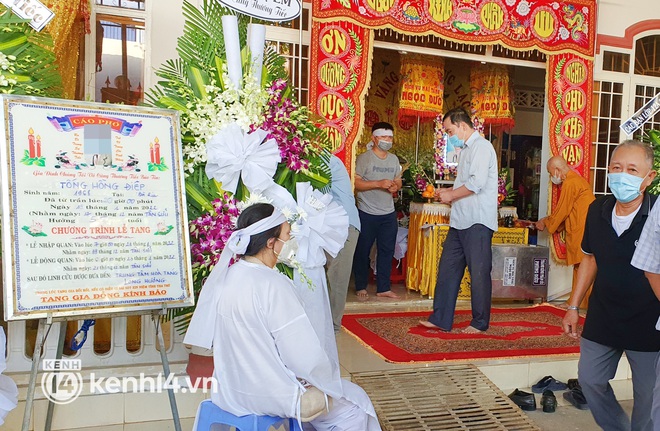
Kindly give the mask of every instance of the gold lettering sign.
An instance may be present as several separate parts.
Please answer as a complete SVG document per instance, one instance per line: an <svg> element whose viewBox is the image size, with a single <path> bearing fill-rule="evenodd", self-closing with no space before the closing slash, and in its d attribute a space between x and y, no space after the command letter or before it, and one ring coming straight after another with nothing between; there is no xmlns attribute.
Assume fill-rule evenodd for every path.
<svg viewBox="0 0 660 431"><path fill-rule="evenodd" d="M343 143L343 135L340 130L333 126L327 125L323 130L326 134L331 145L331 153L335 153L342 147Z"/></svg>
<svg viewBox="0 0 660 431"><path fill-rule="evenodd" d="M342 116L345 110L345 102L342 97L332 93L325 93L320 99L318 103L319 105L319 111L322 116L328 120L336 120Z"/></svg>
<svg viewBox="0 0 660 431"><path fill-rule="evenodd" d="M321 36L321 48L327 55L332 56L338 56L346 51L347 46L348 42L348 38L347 34L340 30L335 28L334 27Z"/></svg>
<svg viewBox="0 0 660 431"><path fill-rule="evenodd" d="M577 60L575 61L571 61L566 67L564 73L565 78L573 85L580 85L586 80L587 72L585 65L581 61Z"/></svg>
<svg viewBox="0 0 660 431"><path fill-rule="evenodd" d="M569 165L573 166L577 166L581 163L582 159L582 149L578 144L571 143L567 145L562 149L562 155Z"/></svg>
<svg viewBox="0 0 660 431"><path fill-rule="evenodd" d="M441 23L446 21L452 16L453 10L452 0L430 0L429 5L429 12L433 20Z"/></svg>
<svg viewBox="0 0 660 431"><path fill-rule="evenodd" d="M563 105L565 110L570 113L577 113L583 110L586 104L586 99L585 95L583 91L579 89L571 89L564 94L563 99Z"/></svg>
<svg viewBox="0 0 660 431"><path fill-rule="evenodd" d="M547 40L555 31L555 19L553 15L550 11L544 9L540 9L535 15L533 21L533 30L536 35L543 40Z"/></svg>
<svg viewBox="0 0 660 431"><path fill-rule="evenodd" d="M562 128L562 132L565 137L572 140L576 140L582 137L582 135L584 132L584 125L582 120L580 117L574 116L566 119Z"/></svg>
<svg viewBox="0 0 660 431"><path fill-rule="evenodd" d="M374 10L377 12L384 13L389 11L392 7L393 6L394 0L367 0L367 4Z"/></svg>
<svg viewBox="0 0 660 431"><path fill-rule="evenodd" d="M504 20L504 12L499 4L493 2L491 3L487 3L481 10L480 16L485 27L492 31L497 31L502 27Z"/></svg>
<svg viewBox="0 0 660 431"><path fill-rule="evenodd" d="M335 89L344 86L347 80L347 75L345 66L343 64L333 61L326 61L320 65L319 75L320 81L326 88Z"/></svg>

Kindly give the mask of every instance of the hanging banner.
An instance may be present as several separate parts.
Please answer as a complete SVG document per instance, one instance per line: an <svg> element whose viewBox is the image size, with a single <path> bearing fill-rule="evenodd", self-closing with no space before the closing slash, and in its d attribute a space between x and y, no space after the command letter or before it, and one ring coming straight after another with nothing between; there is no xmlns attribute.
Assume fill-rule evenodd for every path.
<svg viewBox="0 0 660 431"><path fill-rule="evenodd" d="M448 40L476 44L500 44L510 49L523 50L534 48L548 54L566 52L575 52L588 57L594 57L596 18L596 0L557 1L553 0L528 1L490 0L312 0L312 9L315 20L323 21L346 20L374 29L389 28L401 33L415 35L433 34Z"/></svg>
<svg viewBox="0 0 660 431"><path fill-rule="evenodd" d="M419 118L422 122L432 121L435 117L443 112L444 76L444 59L437 57L414 55L403 55L401 62L401 81L399 97L399 105L398 118L403 119L410 118L415 119Z"/></svg>
<svg viewBox="0 0 660 431"><path fill-rule="evenodd" d="M472 98L472 111L473 115L483 120L485 125L502 126L508 130L513 127L515 123L514 116L514 107L512 101L512 90L509 77L509 69L506 65L473 63L470 72L470 83Z"/></svg>
<svg viewBox="0 0 660 431"><path fill-rule="evenodd" d="M550 145L552 156L561 155L573 169L588 180L589 178L591 135L591 96L593 88L593 61L585 59L573 54L563 54L548 57L548 99L548 106L550 117ZM552 246L555 258L561 261L565 260L566 254L565 244L561 235L556 233L553 237ZM556 206L559 199L560 187L551 185L552 189L550 196L550 213Z"/></svg>
<svg viewBox="0 0 660 431"><path fill-rule="evenodd" d="M313 22L311 40L316 42L311 46L310 85L310 109L322 117L325 122L321 127L332 144L332 152L345 162L350 175L352 171L353 148L364 123L364 99L371 74L371 66L373 35L371 30L359 27L345 21L324 23Z"/></svg>
<svg viewBox="0 0 660 431"><path fill-rule="evenodd" d="M445 111L455 108L463 108L469 113L471 109L471 104L470 75L465 72L470 69L472 62L450 58L445 60L445 81L444 85Z"/></svg>

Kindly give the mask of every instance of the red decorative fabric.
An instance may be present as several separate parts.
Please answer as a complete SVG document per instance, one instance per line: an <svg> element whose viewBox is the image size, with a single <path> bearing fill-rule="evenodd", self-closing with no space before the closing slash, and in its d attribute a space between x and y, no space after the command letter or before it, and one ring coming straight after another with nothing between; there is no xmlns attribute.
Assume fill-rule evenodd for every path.
<svg viewBox="0 0 660 431"><path fill-rule="evenodd" d="M314 19L319 21L340 20L348 21L373 29L390 28L397 32L412 35L433 34L447 40L473 44L499 44L515 50L537 49L548 54L571 51L589 57L594 57L596 21L596 0L584 0L561 1L553 0L523 1L483 0L311 0Z"/></svg>
<svg viewBox="0 0 660 431"><path fill-rule="evenodd" d="M548 108L550 116L550 147L552 156L561 155L573 169L589 181L591 158L590 154L591 142L591 123L593 80L593 61L582 58L574 54L566 54L548 56L548 82L547 86L548 96ZM552 248L555 259L560 262L565 262L566 256L566 245L563 236L565 232L558 232L552 235ZM553 211L559 200L560 188L552 185L552 189L549 215Z"/></svg>
<svg viewBox="0 0 660 431"><path fill-rule="evenodd" d="M516 357L562 355L579 353L579 341L571 338L564 334L560 324L565 311L548 305L520 308L493 308L491 314L491 326L487 332L482 334L463 334L458 331L470 325L471 310L457 310L453 330L449 333L423 327L418 322L429 317L429 312L408 312L361 314L349 314L344 316L342 323L345 328L362 342L374 350L387 361L398 363L477 359L490 359ZM580 326L584 323L584 319L580 317Z"/></svg>

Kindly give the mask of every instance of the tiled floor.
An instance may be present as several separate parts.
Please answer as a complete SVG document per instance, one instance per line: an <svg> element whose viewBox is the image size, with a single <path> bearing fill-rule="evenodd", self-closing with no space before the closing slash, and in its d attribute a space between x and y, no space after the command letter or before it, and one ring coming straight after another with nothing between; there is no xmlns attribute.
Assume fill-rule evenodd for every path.
<svg viewBox="0 0 660 431"><path fill-rule="evenodd" d="M75 429L70 426L63 426L64 422L76 422L75 431L131 431L174 430L165 396L161 393L158 398L146 393L142 398L128 394L92 396L70 405L75 411L58 406L55 413L55 422L60 424L56 429ZM528 391L531 385L547 374L564 381L577 375L577 357L573 356L560 360L548 359L482 360L472 361L488 378L506 394L517 388ZM394 369L408 367L433 366L433 364L393 364L385 361L342 328L337 338L342 376L350 378L351 373ZM401 285L394 285L393 290L402 296L399 300L375 297L375 287L369 287L370 297L366 300L359 300L351 289L348 295L346 313L432 310L432 301L422 297L417 293L408 291ZM560 393L556 393L559 406L555 413L547 414L539 410L529 413L529 417L544 431L567 430L594 431L599 429L588 411L580 411L566 403ZM620 399L629 400L631 396L630 371L627 362L623 361L612 384ZM187 431L192 429L194 411L201 398L189 395L177 401L182 420L182 430ZM0 426L0 430L19 430L24 408L24 400L17 409L11 412L4 426ZM81 411L94 413L84 416L96 419L93 427L84 421L67 421L65 415L79 415ZM44 424L45 400L37 400L35 407L35 423ZM632 401L623 401L622 405L630 414ZM469 303L459 301L458 308L469 308ZM506 306L525 306L529 304L522 302ZM22 400L26 390L22 387ZM85 405L86 401L95 405ZM186 364L173 364L182 367Z"/></svg>
<svg viewBox="0 0 660 431"><path fill-rule="evenodd" d="M564 381L577 375L577 355L560 360L546 360L542 358L537 360L483 360L473 361L483 373L503 391L508 394L516 388L531 392L530 386L547 374ZM387 362L343 329L337 338L342 373L344 377L349 378L351 373L409 367L432 366L432 364L394 364ZM416 292L408 291L401 285L393 285L392 290L401 296L399 300L375 297L375 285L368 288L369 296L366 300L360 299L351 291L348 295L346 313L384 312L391 311L419 311L432 309L432 300L424 298ZM589 411L581 411L568 404L563 398L561 392L557 392L558 408L555 413L543 413L541 409L527 414L544 431L566 430L595 431L600 429L595 423ZM619 398L625 400L620 403L629 414L632 410L631 389L628 364L624 362L620 365L617 375L618 379L611 383ZM500 306L527 306L527 303L501 303ZM469 302L459 302L457 308L469 308ZM541 396L537 396L538 404Z"/></svg>

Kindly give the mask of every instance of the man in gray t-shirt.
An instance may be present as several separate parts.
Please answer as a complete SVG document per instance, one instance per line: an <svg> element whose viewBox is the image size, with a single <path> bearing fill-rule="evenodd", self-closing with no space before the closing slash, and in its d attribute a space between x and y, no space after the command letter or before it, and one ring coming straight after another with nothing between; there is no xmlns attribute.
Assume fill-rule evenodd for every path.
<svg viewBox="0 0 660 431"><path fill-rule="evenodd" d="M375 240L377 245L377 261L376 268L377 296L399 298L390 288L391 265L394 253L398 224L392 194L401 189L401 169L398 158L389 152L393 139L393 128L389 123L379 122L372 127L372 146L364 153L357 157L355 182L360 220L362 227L354 255L353 266L357 296L366 299L369 270L369 254Z"/></svg>

